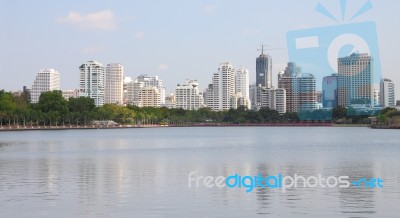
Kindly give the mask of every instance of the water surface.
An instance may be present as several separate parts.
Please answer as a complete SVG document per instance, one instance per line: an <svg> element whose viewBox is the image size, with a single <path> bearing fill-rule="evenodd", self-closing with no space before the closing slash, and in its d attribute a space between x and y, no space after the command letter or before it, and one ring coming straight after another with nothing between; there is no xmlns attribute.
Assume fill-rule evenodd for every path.
<svg viewBox="0 0 400 218"><path fill-rule="evenodd" d="M0 207L1 217L226 217L261 217L266 215L286 217L400 217L400 135L398 130L374 130L366 128L314 127L194 127L190 128L148 128L126 129L46 131L0 132ZM193 171L203 176L227 176L237 173L244 175L275 175L279 173L286 175L300 174L306 176L326 175L374 178L379 177L384 179L384 189L353 188L344 189L302 188L290 189L283 193L280 189L258 188L249 193L242 189L188 187L188 174Z"/></svg>

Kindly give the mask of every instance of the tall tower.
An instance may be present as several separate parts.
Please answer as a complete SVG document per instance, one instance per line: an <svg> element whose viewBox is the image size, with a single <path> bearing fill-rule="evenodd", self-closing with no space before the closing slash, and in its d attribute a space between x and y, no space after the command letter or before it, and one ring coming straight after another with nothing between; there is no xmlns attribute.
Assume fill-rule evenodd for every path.
<svg viewBox="0 0 400 218"><path fill-rule="evenodd" d="M80 96L93 98L96 106L100 106L104 105L105 89L104 68L100 62L94 61L88 61L87 63L83 64L79 67L80 71Z"/></svg>
<svg viewBox="0 0 400 218"><path fill-rule="evenodd" d="M263 87L271 88L272 86L272 60L270 56L264 54L264 45L261 45L261 52L260 56L256 59L256 84L257 86L261 85Z"/></svg>
<svg viewBox="0 0 400 218"><path fill-rule="evenodd" d="M41 93L48 91L56 90L60 90L60 76L59 72L53 69L44 69L39 71L32 86L30 93L31 95L31 103L38 103Z"/></svg>
<svg viewBox="0 0 400 218"><path fill-rule="evenodd" d="M106 68L105 91L105 103L119 104L123 104L124 82L124 69L122 65L120 64L114 63L110 63L112 64L107 64Z"/></svg>
<svg viewBox="0 0 400 218"><path fill-rule="evenodd" d="M354 53L349 56L341 58L338 58L338 102L339 106L347 107L353 104L362 104L368 106L373 106L374 104L373 74L373 58L367 54L358 54Z"/></svg>
<svg viewBox="0 0 400 218"><path fill-rule="evenodd" d="M230 101L231 97L235 95L235 76L234 69L230 62L224 62L220 64L218 69L218 73L214 73L212 90L213 92L213 104L209 105L212 109L216 111L229 110L230 108Z"/></svg>

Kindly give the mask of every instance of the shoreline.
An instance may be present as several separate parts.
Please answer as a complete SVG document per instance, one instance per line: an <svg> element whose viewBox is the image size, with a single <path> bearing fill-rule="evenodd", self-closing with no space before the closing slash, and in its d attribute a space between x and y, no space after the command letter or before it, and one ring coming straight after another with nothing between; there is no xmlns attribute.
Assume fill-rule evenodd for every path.
<svg viewBox="0 0 400 218"><path fill-rule="evenodd" d="M4 126L0 127L0 132L5 131L29 131L52 130L78 130L101 129L116 129L139 128L155 128L178 127L371 127L370 125L362 124L344 124L322 123L309 123L305 122L303 123L281 123L245 124L237 124L215 123L201 123L182 125L161 125L157 124L147 125L130 125L98 126L94 125L78 126L73 125L69 126L8 126ZM388 127L384 129L389 129Z"/></svg>

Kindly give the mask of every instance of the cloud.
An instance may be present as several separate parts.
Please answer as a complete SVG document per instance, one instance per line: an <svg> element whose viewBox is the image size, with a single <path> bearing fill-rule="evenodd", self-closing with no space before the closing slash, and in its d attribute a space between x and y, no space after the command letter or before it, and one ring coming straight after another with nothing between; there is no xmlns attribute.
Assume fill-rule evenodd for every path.
<svg viewBox="0 0 400 218"><path fill-rule="evenodd" d="M207 14L208 15L212 15L216 13L217 7L216 5L207 5L202 8L203 13Z"/></svg>
<svg viewBox="0 0 400 218"><path fill-rule="evenodd" d="M101 11L92 13L82 14L73 11L69 13L66 17L62 17L57 19L57 22L64 24L69 24L80 27L81 28L87 28L106 31L108 30L112 30L116 28L116 19L112 11L110 10L105 10Z"/></svg>
<svg viewBox="0 0 400 218"><path fill-rule="evenodd" d="M98 45L100 46L95 46L87 47L82 50L82 53L87 54L95 53L103 51L107 48L106 47L102 45Z"/></svg>
<svg viewBox="0 0 400 218"><path fill-rule="evenodd" d="M136 33L135 34L135 38L139 39L143 39L145 36L146 35L145 32L141 31Z"/></svg>
<svg viewBox="0 0 400 218"><path fill-rule="evenodd" d="M158 67L159 70L164 70L168 69L168 65L166 64L160 64Z"/></svg>

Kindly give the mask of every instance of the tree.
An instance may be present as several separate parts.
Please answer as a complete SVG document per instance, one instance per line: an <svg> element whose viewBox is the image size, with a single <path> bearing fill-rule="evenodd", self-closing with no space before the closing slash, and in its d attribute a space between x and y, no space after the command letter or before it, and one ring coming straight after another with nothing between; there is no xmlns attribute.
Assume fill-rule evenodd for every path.
<svg viewBox="0 0 400 218"><path fill-rule="evenodd" d="M340 106L336 106L336 107L332 109L332 118L335 120L345 118L347 117L347 109L344 107Z"/></svg>
<svg viewBox="0 0 400 218"><path fill-rule="evenodd" d="M51 111L62 113L66 113L68 111L67 102L62 96L62 92L58 90L54 90L54 91L43 92L40 96L39 98L38 107L42 112L47 113Z"/></svg>
<svg viewBox="0 0 400 218"><path fill-rule="evenodd" d="M62 96L62 92L58 90L54 90L54 91L43 92L39 97L39 101L36 106L37 109L44 113L45 121L44 119L45 124L48 120L50 125L52 125L52 123L58 124L58 120L59 120L61 116L65 116L67 114L68 110L67 102Z"/></svg>
<svg viewBox="0 0 400 218"><path fill-rule="evenodd" d="M89 97L80 97L78 98L70 98L68 101L68 107L70 112L76 112L81 113L86 112L90 112L94 110L96 106L94 101L95 100Z"/></svg>

